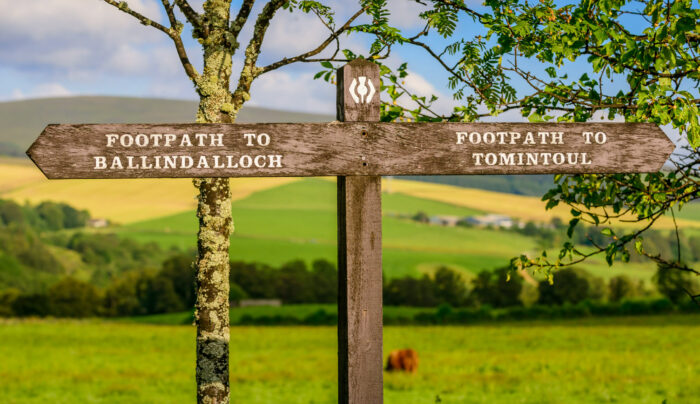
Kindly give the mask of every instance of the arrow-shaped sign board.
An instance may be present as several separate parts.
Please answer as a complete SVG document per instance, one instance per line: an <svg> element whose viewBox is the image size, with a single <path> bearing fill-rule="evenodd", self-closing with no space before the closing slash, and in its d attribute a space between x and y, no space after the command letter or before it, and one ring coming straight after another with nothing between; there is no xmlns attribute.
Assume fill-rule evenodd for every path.
<svg viewBox="0 0 700 404"><path fill-rule="evenodd" d="M331 122L326 123L206 124L127 124L49 125L30 148L27 153L48 178L133 178L306 176L489 174L601 173L657 172L673 152L675 146L658 127L652 124L633 123L423 123Z"/></svg>

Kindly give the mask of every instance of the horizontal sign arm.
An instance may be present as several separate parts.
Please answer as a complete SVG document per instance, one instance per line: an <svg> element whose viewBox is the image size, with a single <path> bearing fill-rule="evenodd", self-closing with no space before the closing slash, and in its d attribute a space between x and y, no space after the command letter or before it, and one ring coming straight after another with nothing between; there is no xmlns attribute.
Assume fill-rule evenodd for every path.
<svg viewBox="0 0 700 404"><path fill-rule="evenodd" d="M629 123L422 123L331 122L326 123L204 124L127 124L49 125L30 148L27 153L48 178L150 178L199 177L256 177L369 175L521 174L654 172L660 169L674 149L674 145L658 127L652 124Z"/></svg>

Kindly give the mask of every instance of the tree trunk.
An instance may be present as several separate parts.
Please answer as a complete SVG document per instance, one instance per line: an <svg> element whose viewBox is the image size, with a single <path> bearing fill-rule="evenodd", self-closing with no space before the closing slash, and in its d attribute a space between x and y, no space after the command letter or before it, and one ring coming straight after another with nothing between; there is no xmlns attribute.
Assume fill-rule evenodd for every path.
<svg viewBox="0 0 700 404"><path fill-rule="evenodd" d="M228 178L195 179L194 184L199 191L197 216L199 220L196 290L197 294L195 317L197 326L197 362L196 366L197 402L201 404L222 404L229 403L229 262L230 237L233 227L229 182ZM230 1L208 1L204 3L207 37L201 40L204 53L204 66L200 81L195 84L200 96L200 102L196 120L200 123L212 123L231 122L237 109L231 104L230 81L233 46L227 40Z"/></svg>

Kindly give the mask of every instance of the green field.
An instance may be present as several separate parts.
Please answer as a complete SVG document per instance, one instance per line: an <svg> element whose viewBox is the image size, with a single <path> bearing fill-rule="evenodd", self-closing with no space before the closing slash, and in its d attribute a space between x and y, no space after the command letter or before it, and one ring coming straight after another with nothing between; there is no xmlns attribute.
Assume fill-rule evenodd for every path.
<svg viewBox="0 0 700 404"><path fill-rule="evenodd" d="M428 403L560 403L565 404L588 403L677 403L690 404L700 402L700 364L696 343L700 337L700 316L682 316L597 319L540 323L536 322L464 327L385 327L384 350L411 347L418 351L421 362L416 375L385 374L385 402L389 404ZM3 403L186 403L194 400L194 328L190 326L160 326L101 321L30 321L7 321L0 325L0 394ZM334 327L234 327L231 333L231 368L232 402L243 404L282 403L333 403L336 399L336 333Z"/></svg>
<svg viewBox="0 0 700 404"><path fill-rule="evenodd" d="M233 204L235 231L231 243L231 253L234 260L255 261L278 265L296 259L312 260L320 258L336 261L336 192L334 183L320 179L307 179L258 192ZM507 263L510 256L533 248L535 242L525 237L505 231L439 227L418 223L398 215L412 215L419 211L440 214L466 216L480 213L473 210L452 205L398 194L384 194L383 205L385 216L383 222L384 270L390 277L427 271L439 264L449 264L469 273ZM174 245L183 248L191 248L196 242L197 221L191 212L132 224L116 229L121 235L143 241L154 241L165 247Z"/></svg>
<svg viewBox="0 0 700 404"><path fill-rule="evenodd" d="M457 227L452 228L418 223L402 216L410 216L420 211L433 215L469 216L481 213L473 209L397 193L383 193L383 265L385 274L390 277L419 274L432 271L441 264L461 271L468 277L481 270L507 265L510 258L525 253L536 253L535 240L510 231ZM236 230L231 240L231 255L233 260L254 261L277 265L296 259L311 261L320 258L336 261L336 191L334 182L318 179L305 179L257 192L232 204ZM179 214L135 223L108 230L144 242L154 241L164 247L176 246L183 249L191 249L196 243L197 220L190 211ZM617 265L613 272L603 261L592 259L583 266L600 276L609 277L623 272L635 278L648 279L653 275L655 266L648 264Z"/></svg>

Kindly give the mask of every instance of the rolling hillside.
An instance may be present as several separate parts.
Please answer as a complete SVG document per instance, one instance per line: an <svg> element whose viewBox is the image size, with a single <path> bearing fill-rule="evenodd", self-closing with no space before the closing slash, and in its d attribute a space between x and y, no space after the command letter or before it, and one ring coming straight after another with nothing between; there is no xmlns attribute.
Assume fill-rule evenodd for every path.
<svg viewBox="0 0 700 404"><path fill-rule="evenodd" d="M537 251L535 240L510 231L473 228L435 226L416 222L404 217L423 211L433 214L468 216L484 212L476 209L397 193L383 193L383 264L385 274L390 277L431 272L442 264L460 271L468 277L481 270L506 265L512 256ZM297 258L311 261L318 258L336 261L336 233L335 186L333 182L321 179L304 179L257 192L232 204L236 231L231 240L231 255L234 260L266 262L275 266ZM197 223L192 211L134 223L114 229L122 236L145 242L156 242L164 247L175 246L185 249L195 246ZM614 273L601 261L593 260L583 266L593 272L606 278L624 272L636 278L649 279L653 273L654 266L645 264L618 265Z"/></svg>

